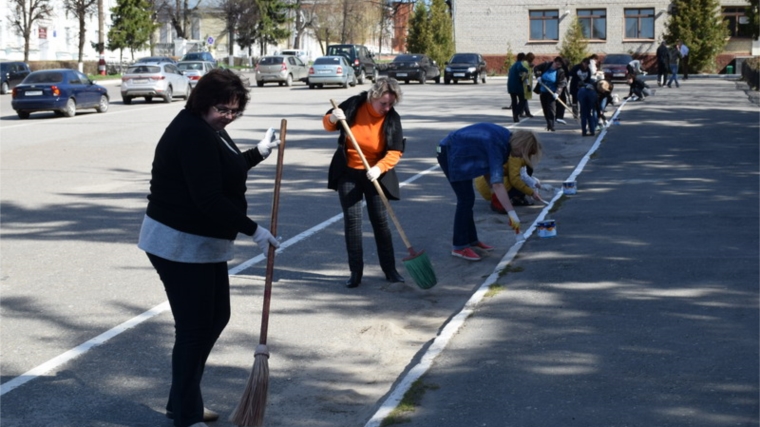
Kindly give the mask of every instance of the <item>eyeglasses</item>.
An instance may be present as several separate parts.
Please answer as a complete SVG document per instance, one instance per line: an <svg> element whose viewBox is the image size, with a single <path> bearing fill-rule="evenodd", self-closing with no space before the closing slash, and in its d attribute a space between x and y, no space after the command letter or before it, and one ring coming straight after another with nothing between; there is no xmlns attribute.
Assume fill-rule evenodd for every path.
<svg viewBox="0 0 760 427"><path fill-rule="evenodd" d="M232 116L233 118L237 118L243 115L243 110L231 109L223 107L212 106L213 109L219 114L225 116Z"/></svg>

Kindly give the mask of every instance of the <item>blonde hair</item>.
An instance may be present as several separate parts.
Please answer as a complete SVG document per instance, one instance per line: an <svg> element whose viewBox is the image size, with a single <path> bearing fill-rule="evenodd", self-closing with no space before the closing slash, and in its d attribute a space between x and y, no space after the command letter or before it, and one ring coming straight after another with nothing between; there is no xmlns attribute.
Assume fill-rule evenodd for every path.
<svg viewBox="0 0 760 427"><path fill-rule="evenodd" d="M518 152L528 165L532 167L540 161L543 153L542 145L539 140L537 135L533 131L517 130L511 136L509 141L511 150Z"/></svg>
<svg viewBox="0 0 760 427"><path fill-rule="evenodd" d="M387 93L394 95L396 99L394 105L398 104L402 101L403 95L399 84L397 80L393 78L382 77L377 79L367 93L367 101L370 102L380 98Z"/></svg>

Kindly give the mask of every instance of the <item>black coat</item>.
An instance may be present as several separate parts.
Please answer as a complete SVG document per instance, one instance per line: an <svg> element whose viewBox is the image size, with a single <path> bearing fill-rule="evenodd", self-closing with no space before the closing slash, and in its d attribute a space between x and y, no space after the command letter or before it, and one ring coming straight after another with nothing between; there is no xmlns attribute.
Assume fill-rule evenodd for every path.
<svg viewBox="0 0 760 427"><path fill-rule="evenodd" d="M661 44L658 48L656 52L656 54L657 60L659 64L664 64L666 65L670 63L670 54L669 50L667 46L663 44Z"/></svg>
<svg viewBox="0 0 760 427"><path fill-rule="evenodd" d="M405 140L402 129L400 117L393 107L384 118L382 129L385 139L385 153L389 150L393 150L403 152L405 148ZM348 169L347 160L347 136L343 128L339 126L340 134L338 140L338 147L332 158L328 174L328 188L337 191L339 180ZM393 200L400 200L400 188L398 178L393 167L380 176L379 181L387 198ZM346 121L349 127L354 123L359 107L367 101L367 92L365 91L348 99L339 105L346 115ZM333 109L329 109L327 114L331 113Z"/></svg>

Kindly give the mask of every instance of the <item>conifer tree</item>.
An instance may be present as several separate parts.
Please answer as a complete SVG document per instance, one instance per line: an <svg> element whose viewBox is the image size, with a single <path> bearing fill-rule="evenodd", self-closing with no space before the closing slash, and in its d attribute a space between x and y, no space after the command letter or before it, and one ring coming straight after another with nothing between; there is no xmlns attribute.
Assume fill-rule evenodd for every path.
<svg viewBox="0 0 760 427"><path fill-rule="evenodd" d="M758 39L760 35L760 0L748 0L749 6L747 9L746 13L749 23L750 32L750 36L754 39Z"/></svg>
<svg viewBox="0 0 760 427"><path fill-rule="evenodd" d="M430 11L430 18L431 40L432 44L428 46L426 50L420 53L425 53L433 59L441 67L454 54L453 25L452 20L448 12L448 7L444 0L432 0Z"/></svg>
<svg viewBox="0 0 760 427"><path fill-rule="evenodd" d="M718 0L673 0L672 16L666 26L666 31L664 35L666 42L671 43L681 40L689 49L689 67L694 72L699 72L703 70L712 70L715 66L715 59L727 44L728 30L726 24L722 19L720 12L720 4Z"/></svg>
<svg viewBox="0 0 760 427"><path fill-rule="evenodd" d="M584 58L589 56L588 49L588 43L583 34L583 29L577 17L573 17L572 21L563 39L560 55L567 60L572 65L579 63Z"/></svg>
<svg viewBox="0 0 760 427"><path fill-rule="evenodd" d="M152 9L146 0L118 0L116 6L111 9L113 24L108 33L107 40L108 38L107 48L112 51L117 50L130 49L132 58L134 61L134 52L147 46L149 42L151 34L156 27L152 19Z"/></svg>
<svg viewBox="0 0 760 427"><path fill-rule="evenodd" d="M422 53L426 52L428 47L432 44L432 39L428 9L424 1L418 1L415 6L414 12L412 18L410 19L406 47L407 53Z"/></svg>

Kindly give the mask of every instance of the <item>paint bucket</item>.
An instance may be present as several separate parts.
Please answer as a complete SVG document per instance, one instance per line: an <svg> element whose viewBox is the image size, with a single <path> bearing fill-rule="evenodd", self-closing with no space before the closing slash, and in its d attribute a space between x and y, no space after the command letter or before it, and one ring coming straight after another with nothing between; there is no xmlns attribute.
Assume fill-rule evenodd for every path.
<svg viewBox="0 0 760 427"><path fill-rule="evenodd" d="M557 235L556 230L556 224L554 219L548 219L550 220L545 220L537 223L537 233L539 237L546 238L554 237Z"/></svg>
<svg viewBox="0 0 760 427"><path fill-rule="evenodd" d="M619 95L617 94L613 94L613 105L618 105L620 102Z"/></svg>
<svg viewBox="0 0 760 427"><path fill-rule="evenodd" d="M577 193L577 190L576 181L572 180L573 181L565 181L563 184L563 194L568 195L573 195Z"/></svg>

